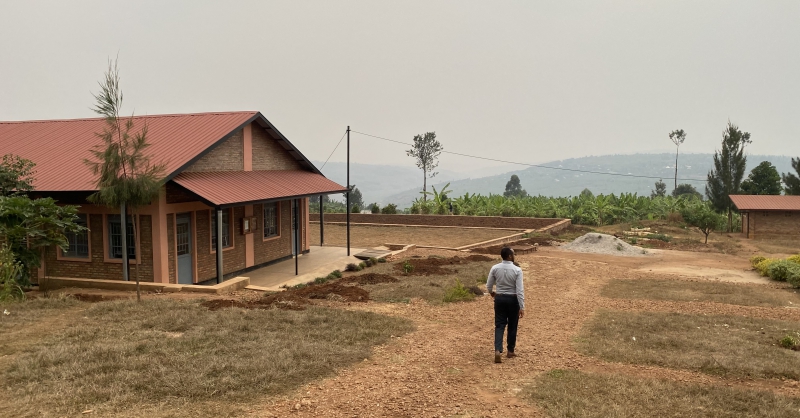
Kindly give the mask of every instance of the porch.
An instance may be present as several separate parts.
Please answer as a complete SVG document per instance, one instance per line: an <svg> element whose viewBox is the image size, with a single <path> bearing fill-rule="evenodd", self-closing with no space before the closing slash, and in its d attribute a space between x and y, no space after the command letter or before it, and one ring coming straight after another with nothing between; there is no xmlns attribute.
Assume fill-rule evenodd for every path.
<svg viewBox="0 0 800 418"><path fill-rule="evenodd" d="M250 278L250 287L254 286L260 290L280 290L282 285L292 286L296 284L312 281L317 277L326 276L335 269L343 270L347 263L358 263L362 261L347 254L347 248L343 247L321 246L310 246L310 251L302 255L295 260L294 258L266 266L243 274ZM351 254L359 253L363 249L351 248ZM294 274L297 260L298 275Z"/></svg>

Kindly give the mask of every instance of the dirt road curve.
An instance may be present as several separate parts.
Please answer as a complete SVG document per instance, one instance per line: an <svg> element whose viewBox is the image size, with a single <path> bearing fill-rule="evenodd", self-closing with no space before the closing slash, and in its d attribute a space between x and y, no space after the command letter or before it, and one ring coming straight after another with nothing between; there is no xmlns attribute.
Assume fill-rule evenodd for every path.
<svg viewBox="0 0 800 418"><path fill-rule="evenodd" d="M610 279L647 277L678 278L674 275L646 272L648 260L563 253L556 249L545 249L535 254L518 257L526 274L528 316L521 320L517 348L518 358L504 361L501 365L492 364L493 315L491 298L486 297L475 302L434 306L418 301L407 304L381 304L372 302L359 308L407 318L414 320L418 330L376 349L372 358L355 367L341 371L337 376L305 386L291 395L267 404L255 406L251 412L254 417L296 416L357 417L493 417L544 416L543 412L518 395L524 386L539 374L555 368L620 373L698 383L719 383L719 379L701 374L649 366L633 366L606 362L581 355L572 348L571 341L586 320L598 309L678 311L735 314L800 321L800 310L730 306L711 303L688 303L616 300L599 297L600 288ZM723 383L768 389L800 397L800 389L787 382L769 381L752 381L745 383ZM719 268L741 269L742 262L722 263L706 254L696 260L698 265ZM692 262L693 254L662 254L660 265L685 265Z"/></svg>

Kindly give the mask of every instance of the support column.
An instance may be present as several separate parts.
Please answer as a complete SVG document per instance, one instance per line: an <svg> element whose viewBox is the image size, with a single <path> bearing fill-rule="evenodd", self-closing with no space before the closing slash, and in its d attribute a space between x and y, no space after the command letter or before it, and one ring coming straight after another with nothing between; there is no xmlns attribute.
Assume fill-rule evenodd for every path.
<svg viewBox="0 0 800 418"><path fill-rule="evenodd" d="M155 206L151 212L152 226L153 260L153 264L154 282L169 283L169 268L168 235L174 231L168 231L166 225L167 220L165 188L163 185L159 192L159 196L155 202Z"/></svg>
<svg viewBox="0 0 800 418"><path fill-rule="evenodd" d="M319 212L320 232L320 246L324 246L324 210L323 195L319 195L320 208Z"/></svg>
<svg viewBox="0 0 800 418"><path fill-rule="evenodd" d="M252 232L245 235L245 267L250 267L254 266L255 262L255 246L254 242L255 236L255 232ZM254 216L254 205L245 205L244 208L246 219ZM252 230L252 224L251 227Z"/></svg>
<svg viewBox="0 0 800 418"><path fill-rule="evenodd" d="M295 246L295 274L299 276L299 265L300 245L299 222L299 202L297 199L293 199L293 216L294 220Z"/></svg>
<svg viewBox="0 0 800 418"><path fill-rule="evenodd" d="M216 209L216 231L217 235L216 252L216 259L217 281L218 284L223 282L223 274L224 276L223 267L223 244L222 233L223 229L222 220L222 210L219 206Z"/></svg>

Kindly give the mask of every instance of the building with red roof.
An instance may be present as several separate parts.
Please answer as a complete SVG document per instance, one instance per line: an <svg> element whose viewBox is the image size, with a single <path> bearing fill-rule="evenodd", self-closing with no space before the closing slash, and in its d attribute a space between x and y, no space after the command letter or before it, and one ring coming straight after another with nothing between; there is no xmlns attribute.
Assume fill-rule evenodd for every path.
<svg viewBox="0 0 800 418"><path fill-rule="evenodd" d="M732 201L741 214L742 222L742 233L748 238L764 239L787 238L800 239L800 196L766 195L729 195Z"/></svg>
<svg viewBox="0 0 800 418"><path fill-rule="evenodd" d="M346 192L346 188L328 179L259 112L221 112L133 117L135 132L147 125L150 163L166 164L166 181L157 200L136 210L137 240L133 240L133 223L129 221L126 227L130 270L137 269L141 280L162 283L195 284L217 282L263 265L290 258L296 253L309 251L309 196ZM96 190L96 179L83 160L92 158L90 150L103 144L97 133L103 130L104 119L89 119L0 122L0 151L32 160L36 165L33 197L52 197L61 203L79 205L80 221L88 228L86 232L69 236L69 250L48 251L38 276L100 279L122 279L122 224L119 210L90 204L86 198ZM221 228L215 227L219 218Z"/></svg>

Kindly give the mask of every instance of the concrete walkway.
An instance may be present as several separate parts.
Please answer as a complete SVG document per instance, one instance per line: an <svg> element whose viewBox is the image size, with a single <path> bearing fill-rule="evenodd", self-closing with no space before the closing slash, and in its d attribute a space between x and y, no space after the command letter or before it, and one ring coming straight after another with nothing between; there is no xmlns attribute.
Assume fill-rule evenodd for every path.
<svg viewBox="0 0 800 418"><path fill-rule="evenodd" d="M317 277L328 275L332 271L338 269L343 271L347 263L358 263L362 261L357 259L353 255L365 249L351 247L351 256L347 257L347 251L345 247L311 246L308 254L301 255L298 260L299 268L299 275L295 276L295 260L291 259L267 266L242 275L250 277L250 286L254 286L268 290L281 290L280 286L285 285L289 286L314 280Z"/></svg>

